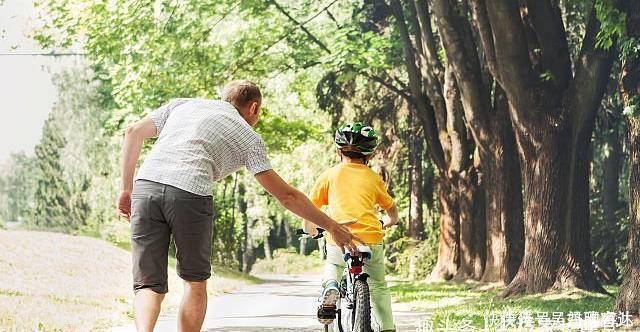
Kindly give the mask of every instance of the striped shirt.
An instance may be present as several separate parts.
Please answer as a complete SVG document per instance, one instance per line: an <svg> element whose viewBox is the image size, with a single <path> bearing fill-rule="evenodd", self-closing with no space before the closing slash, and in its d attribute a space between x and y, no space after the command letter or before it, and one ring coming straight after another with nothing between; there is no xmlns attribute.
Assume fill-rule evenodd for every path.
<svg viewBox="0 0 640 332"><path fill-rule="evenodd" d="M198 99L176 99L152 112L149 116L156 125L158 138L139 170L135 179L143 179L173 186L198 195L207 196L212 194L212 184L244 167L251 173L256 174L271 169L265 146L264 141L240 115L234 106L225 101Z"/></svg>

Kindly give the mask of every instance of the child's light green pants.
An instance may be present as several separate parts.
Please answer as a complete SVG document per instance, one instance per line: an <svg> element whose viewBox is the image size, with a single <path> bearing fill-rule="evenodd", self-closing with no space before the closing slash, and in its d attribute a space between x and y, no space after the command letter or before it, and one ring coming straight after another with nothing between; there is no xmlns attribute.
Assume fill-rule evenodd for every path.
<svg viewBox="0 0 640 332"><path fill-rule="evenodd" d="M372 312L376 322L380 327L380 331L389 330L395 330L391 305L391 299L389 290L385 279L384 250L382 245L369 245L372 252L372 260L366 263L362 271L370 276L367 280L369 286ZM323 286L330 280L340 281L346 265L343 259L342 251L337 246L327 244L327 253L323 281Z"/></svg>

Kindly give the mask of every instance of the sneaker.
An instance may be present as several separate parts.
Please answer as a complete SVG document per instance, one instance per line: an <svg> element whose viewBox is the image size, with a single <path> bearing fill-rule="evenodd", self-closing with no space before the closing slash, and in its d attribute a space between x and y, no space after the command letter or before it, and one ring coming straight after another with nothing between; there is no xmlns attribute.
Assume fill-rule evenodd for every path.
<svg viewBox="0 0 640 332"><path fill-rule="evenodd" d="M335 318L336 309L337 309L336 305L340 297L340 291L339 293L337 282L333 280L327 282L320 298L321 304L318 309L318 319L322 324L327 325L332 323Z"/></svg>
<svg viewBox="0 0 640 332"><path fill-rule="evenodd" d="M325 286L320 299L319 299L322 303L323 306L335 306L340 297L340 293L339 291L337 282L334 280L329 280L325 285Z"/></svg>

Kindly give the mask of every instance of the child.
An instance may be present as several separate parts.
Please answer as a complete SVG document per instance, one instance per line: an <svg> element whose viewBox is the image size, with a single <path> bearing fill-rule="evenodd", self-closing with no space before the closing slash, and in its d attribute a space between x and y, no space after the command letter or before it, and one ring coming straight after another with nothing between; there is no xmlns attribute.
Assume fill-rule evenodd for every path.
<svg viewBox="0 0 640 332"><path fill-rule="evenodd" d="M390 294L385 279L383 240L383 230L398 223L398 214L397 209L380 176L369 168L367 164L377 145L378 138L372 127L356 122L342 125L335 133L335 142L341 163L323 172L317 180L310 196L311 201L318 207L328 204L328 214L334 219L340 221L357 221L348 226L349 230L365 242L372 250L372 259L365 264L363 271L369 275L368 283L370 288L372 312L382 331L396 331L392 314ZM339 297L337 281L341 280L345 265L340 248L336 246L334 240L327 236L327 255L323 282L322 305L335 305ZM383 226L376 213L376 205L387 212L389 219ZM306 232L312 234L316 232L314 225L306 221L304 227Z"/></svg>

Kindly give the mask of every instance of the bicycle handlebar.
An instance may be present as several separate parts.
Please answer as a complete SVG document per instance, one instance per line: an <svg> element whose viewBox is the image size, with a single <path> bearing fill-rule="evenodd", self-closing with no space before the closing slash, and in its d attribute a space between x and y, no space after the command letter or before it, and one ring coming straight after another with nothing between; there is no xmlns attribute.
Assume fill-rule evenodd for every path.
<svg viewBox="0 0 640 332"><path fill-rule="evenodd" d="M302 229L296 229L296 235L299 236L306 237L310 237L314 239L319 239L323 237L324 237L324 235L325 229L320 228L316 228L317 232L318 233L314 236L309 235L311 234L305 232L304 229L300 228ZM381 224L384 224L383 220L379 220Z"/></svg>
<svg viewBox="0 0 640 332"><path fill-rule="evenodd" d="M325 236L324 235L325 230L321 228L317 228L315 229L319 232L314 236L309 235L311 234L305 232L304 229L296 229L296 235L305 237L310 237L314 239L319 239Z"/></svg>

